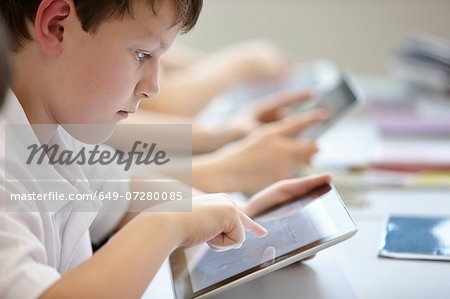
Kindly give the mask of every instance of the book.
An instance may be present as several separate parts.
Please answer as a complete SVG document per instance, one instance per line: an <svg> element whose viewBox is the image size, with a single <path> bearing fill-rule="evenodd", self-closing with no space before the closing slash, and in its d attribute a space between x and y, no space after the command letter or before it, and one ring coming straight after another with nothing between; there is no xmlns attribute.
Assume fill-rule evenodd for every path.
<svg viewBox="0 0 450 299"><path fill-rule="evenodd" d="M391 215L387 221L384 234L378 254L379 256L399 259L430 260L450 261L450 216L446 217L433 217L405 216Z"/></svg>
<svg viewBox="0 0 450 299"><path fill-rule="evenodd" d="M370 166L380 169L385 169L411 171L428 170L432 169L437 170L450 170L450 138L383 138L379 143L373 146L372 151L372 155L369 159Z"/></svg>
<svg viewBox="0 0 450 299"><path fill-rule="evenodd" d="M384 135L390 136L394 135L409 136L450 136L450 120L448 117L450 110L449 102L438 101L434 102L431 99L428 103L423 100L417 100L409 103L379 103L371 105L370 112L370 116L379 131Z"/></svg>

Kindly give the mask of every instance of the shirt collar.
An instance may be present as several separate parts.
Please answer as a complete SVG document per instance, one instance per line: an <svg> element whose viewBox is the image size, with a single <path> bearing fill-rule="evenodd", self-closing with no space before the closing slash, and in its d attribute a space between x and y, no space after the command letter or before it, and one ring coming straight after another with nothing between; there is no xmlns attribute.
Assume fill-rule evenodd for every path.
<svg viewBox="0 0 450 299"><path fill-rule="evenodd" d="M89 185L88 183L79 183L74 185L73 182L79 181L86 182L86 179L80 166L64 171L57 171L54 166L43 163L43 167L47 166L45 170L45 178L49 178L52 180L58 181L58 184L67 184L66 190L73 190L74 193L85 193L90 192ZM30 125L27 117L19 101L11 89L9 89L1 112L0 113L0 125L15 125L17 124ZM53 140L56 140L63 145L67 145L67 139L72 137L65 132L60 126L56 131ZM68 201L58 201L50 203L52 204L49 214L53 214L70 202ZM96 200L92 202L92 206L88 210L98 210L102 204ZM20 136L15 136L16 138L20 138Z"/></svg>
<svg viewBox="0 0 450 299"><path fill-rule="evenodd" d="M1 113L0 112L0 117L2 124L30 124L23 109L20 103L15 95L11 89L9 89L6 96Z"/></svg>

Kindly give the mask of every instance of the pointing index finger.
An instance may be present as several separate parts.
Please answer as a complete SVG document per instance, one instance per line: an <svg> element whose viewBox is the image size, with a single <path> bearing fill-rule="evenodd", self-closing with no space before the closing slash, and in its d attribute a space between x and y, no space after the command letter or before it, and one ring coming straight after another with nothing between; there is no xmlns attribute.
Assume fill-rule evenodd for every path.
<svg viewBox="0 0 450 299"><path fill-rule="evenodd" d="M266 229L257 223L244 213L241 211L239 211L239 216L244 227L245 231L246 231L250 233L259 238L265 237L268 233Z"/></svg>

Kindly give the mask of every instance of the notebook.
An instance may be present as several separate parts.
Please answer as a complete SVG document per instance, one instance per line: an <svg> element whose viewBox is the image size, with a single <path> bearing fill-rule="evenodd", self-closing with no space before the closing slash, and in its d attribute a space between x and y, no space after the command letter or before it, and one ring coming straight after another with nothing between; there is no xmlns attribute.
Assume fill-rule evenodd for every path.
<svg viewBox="0 0 450 299"><path fill-rule="evenodd" d="M450 216L446 217L429 217L407 216L397 216L392 215L387 220L385 231L379 251L379 256L392 258L403 259L438 260L450 261Z"/></svg>

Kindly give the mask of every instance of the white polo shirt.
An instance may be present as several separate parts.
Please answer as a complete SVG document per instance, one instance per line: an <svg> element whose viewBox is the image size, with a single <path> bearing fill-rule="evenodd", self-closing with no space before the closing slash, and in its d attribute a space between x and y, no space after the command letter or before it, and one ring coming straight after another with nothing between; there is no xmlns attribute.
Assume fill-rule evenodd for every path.
<svg viewBox="0 0 450 299"><path fill-rule="evenodd" d="M84 209L80 209L80 202L74 201L59 203L56 209L48 212L45 208L45 203L35 202L25 203L29 211L12 212L4 206L10 193L45 193L59 191L69 193L82 193L106 190L114 190L120 192L126 192L122 185L110 186L115 183L101 182L90 182L88 178L96 177L102 178L102 172L109 172L114 171L114 167L89 168L77 165L67 170L61 169L57 170L54 166L42 164L42 171L45 171L45 177L59 180L57 185L33 183L33 175L28 173L26 167L14 167L9 164L8 169L14 169L5 176L6 163L11 163L11 155L5 161L5 124L29 124L26 116L19 102L10 90L0 115L0 246L0 298L34 298L38 297L61 277L61 274L80 264L92 255L91 240L98 241L107 236L119 222L128 207L125 201L121 203L120 212L102 212L106 204L96 201L89 203L82 203ZM57 130L55 138L71 146L84 145L73 138L61 128ZM30 177L30 183L24 184L16 183L11 186L5 183L16 175L22 179ZM85 213L86 205L91 205L91 211ZM19 142L20 136L14 136ZM93 175L92 171L98 172Z"/></svg>

